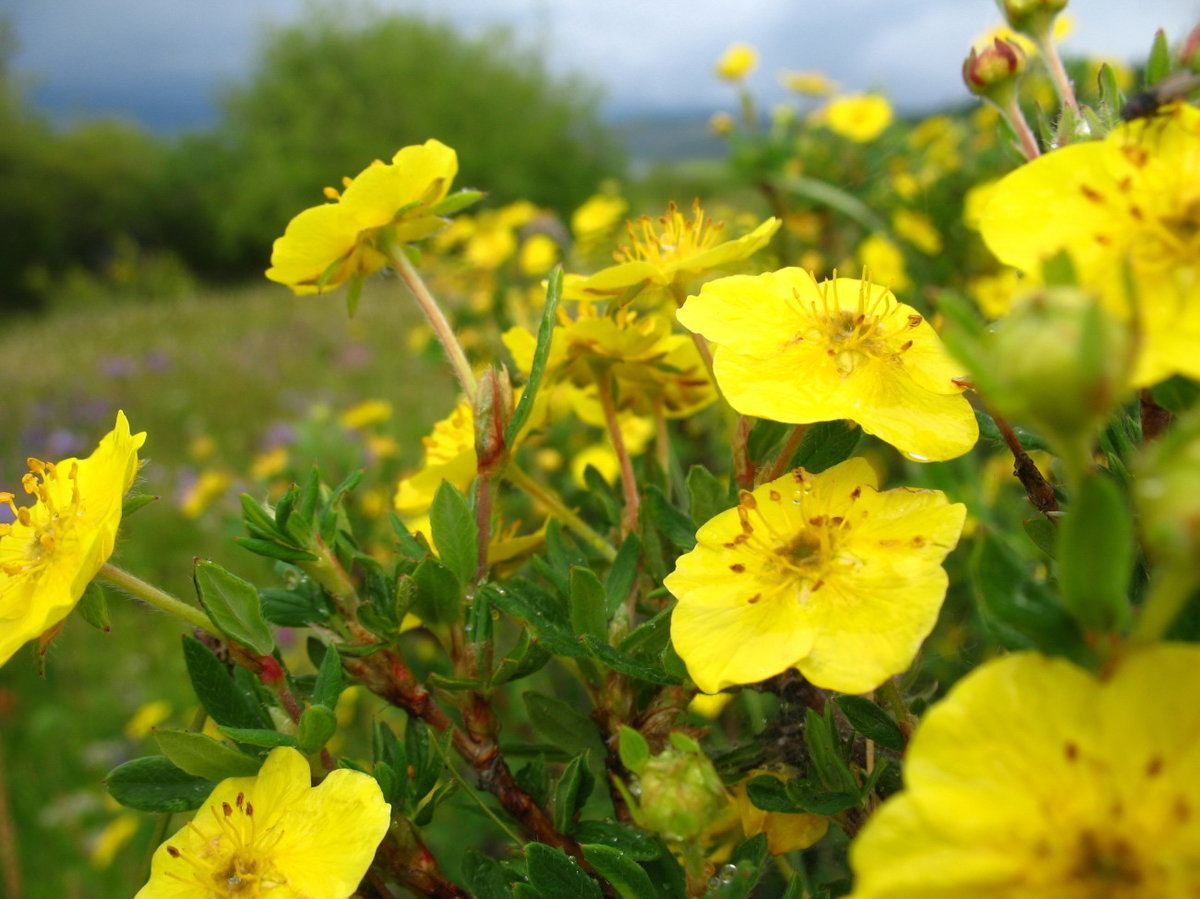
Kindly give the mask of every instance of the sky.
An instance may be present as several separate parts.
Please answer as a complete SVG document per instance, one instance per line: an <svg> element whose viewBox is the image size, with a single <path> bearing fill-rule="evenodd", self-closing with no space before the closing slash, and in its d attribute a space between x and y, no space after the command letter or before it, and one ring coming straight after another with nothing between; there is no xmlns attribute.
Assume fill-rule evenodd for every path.
<svg viewBox="0 0 1200 899"><path fill-rule="evenodd" d="M552 72L577 72L603 88L603 110L611 117L678 111L712 111L734 107L734 90L712 76L713 61L735 40L752 44L761 56L749 85L766 101L783 96L776 83L780 70L822 70L849 91L883 87L902 110L916 112L965 99L959 69L971 41L999 19L993 0L590 0L375 0L375 6L420 13L477 34L495 25L509 25L528 46L545 48ZM0 0L0 13L15 24L19 47L13 62L35 100L61 120L118 113L160 131L210 124L216 115L215 99L222 85L236 82L250 67L262 28L296 19L310 0ZM1200 0L1073 0L1069 7L1077 26L1064 44L1064 52L1144 61L1157 26L1178 42L1200 19Z"/></svg>

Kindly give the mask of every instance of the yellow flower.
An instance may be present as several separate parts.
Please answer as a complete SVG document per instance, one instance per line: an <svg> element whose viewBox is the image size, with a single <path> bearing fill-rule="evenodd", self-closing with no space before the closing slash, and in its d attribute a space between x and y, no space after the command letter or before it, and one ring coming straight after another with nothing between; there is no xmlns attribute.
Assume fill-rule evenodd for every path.
<svg viewBox="0 0 1200 899"><path fill-rule="evenodd" d="M31 507L17 507L14 493L0 492L0 502L10 507L16 520L0 526L0 665L6 663L21 645L57 627L79 601L86 587L112 554L122 512L122 501L138 470L137 450L144 443L145 433L131 435L125 414L118 411L114 430L105 436L88 459L67 458L56 464L30 458L22 484L25 492L37 498Z"/></svg>
<svg viewBox="0 0 1200 899"><path fill-rule="evenodd" d="M431 434L422 439L425 449L424 461L420 470L400 482L394 501L396 512L405 518L414 519L423 516L430 510L437 488L446 480L465 494L476 474L478 465L474 439L474 417L470 403L463 399L454 409L450 415L435 424Z"/></svg>
<svg viewBox="0 0 1200 899"><path fill-rule="evenodd" d="M620 196L602 193L594 195L578 207L571 216L571 230L576 240L581 243L594 242L616 228L628 209L628 202Z"/></svg>
<svg viewBox="0 0 1200 899"><path fill-rule="evenodd" d="M183 494L180 500L180 510L185 517L191 519L199 518L209 507L227 491L233 480L231 472L221 469L204 469Z"/></svg>
<svg viewBox="0 0 1200 899"><path fill-rule="evenodd" d="M895 243L879 233L871 233L860 244L857 251L859 261L875 282L886 285L893 290L905 290L912 284L907 274L903 253Z"/></svg>
<svg viewBox="0 0 1200 899"><path fill-rule="evenodd" d="M1142 344L1133 380L1141 387L1177 374L1200 378L1200 202L1200 109L1179 103L1157 116L1120 125L1104 140L1070 145L1046 154L1011 173L998 184L981 223L982 237L998 259L1038 279L1044 261L1064 251L1070 255L1080 284L1098 291L1110 313L1139 332Z"/></svg>
<svg viewBox="0 0 1200 899"><path fill-rule="evenodd" d="M1024 652L988 662L960 681L920 724L906 753L905 790L883 804L850 849L857 878L853 899L936 899L1026 897L1033 899L1178 899L1200 895L1200 709L1192 699L1200 688L1200 646L1160 643L1128 657L1101 680L1064 660Z"/></svg>
<svg viewBox="0 0 1200 899"><path fill-rule="evenodd" d="M755 806L748 796L746 783L758 775L780 776L772 771L754 770L747 775L746 780L733 785L730 789L734 797L744 836L748 838L764 832L767 836L769 853L774 856L811 847L824 836L828 828L828 819L814 814L769 812Z"/></svg>
<svg viewBox="0 0 1200 899"><path fill-rule="evenodd" d="M338 420L345 429L358 430L386 422L391 418L393 410L392 404L386 400L376 398L363 400L343 412Z"/></svg>
<svg viewBox="0 0 1200 899"><path fill-rule="evenodd" d="M780 226L780 219L769 218L748 233L734 240L720 241L723 223L709 220L697 200L690 222L673 202L657 222L648 216L627 224L631 243L614 253L618 264L586 277L569 276L565 279L563 297L570 299L596 299L620 296L638 287L653 305L663 301L677 302L691 280L704 273L745 259L768 243Z"/></svg>
<svg viewBox="0 0 1200 899"><path fill-rule="evenodd" d="M758 682L793 667L818 687L850 693L870 692L889 677L907 669L936 620L948 583L941 562L957 543L967 514L963 504L950 504L940 491L902 488L879 492L877 475L866 461L855 457L815 476L800 469L750 492L742 490L737 507L722 512L699 528L696 548L681 557L664 583L678 600L671 623L672 642L700 690L711 693L732 685Z"/></svg>
<svg viewBox="0 0 1200 899"><path fill-rule="evenodd" d="M332 189L326 189L335 201L305 210L290 221L283 236L274 242L271 267L265 277L290 286L297 295L332 289L352 278L371 274L386 265L391 244L403 244L430 235L445 224L433 210L446 195L458 168L455 151L433 139L424 144L406 147L397 152L389 165L376 161L347 183L340 195Z"/></svg>
<svg viewBox="0 0 1200 899"><path fill-rule="evenodd" d="M941 252L943 245L940 233L927 215L913 210L900 208L893 215L892 223L896 234L927 255L935 255Z"/></svg>
<svg viewBox="0 0 1200 899"><path fill-rule="evenodd" d="M715 67L716 74L723 79L733 81L740 81L757 66L758 58L756 50L748 44L742 42L738 42L731 45L718 60Z"/></svg>
<svg viewBox="0 0 1200 899"><path fill-rule="evenodd" d="M813 96L825 96L833 93L836 88L836 83L830 80L824 73L817 71L784 71L780 77L780 82L787 89L802 94Z"/></svg>
<svg viewBox="0 0 1200 899"><path fill-rule="evenodd" d="M835 133L859 143L869 142L877 138L893 120L893 110L887 99L878 94L851 94L832 99L817 115L817 120Z"/></svg>
<svg viewBox="0 0 1200 899"><path fill-rule="evenodd" d="M313 788L309 764L301 753L285 746L272 749L257 776L232 778L220 782L190 822L154 852L149 881L134 899L205 899L224 896L347 899L357 888L390 824L390 809L373 777L357 771L338 769Z"/></svg>
<svg viewBox="0 0 1200 899"><path fill-rule="evenodd" d="M540 276L546 274L553 266L559 257L559 247L553 238L543 233L533 233L522 245L519 253L518 262L521 272L527 276Z"/></svg>
<svg viewBox="0 0 1200 899"><path fill-rule="evenodd" d="M730 276L705 284L699 295L690 297L677 316L687 328L702 334L716 345L714 371L722 392L733 408L744 414L795 424L848 418L917 461L945 460L966 453L978 439L977 423L959 380L965 373L945 351L932 327L911 307L897 302L889 290L869 282L842 278L817 283L805 270L791 268L756 276Z"/></svg>

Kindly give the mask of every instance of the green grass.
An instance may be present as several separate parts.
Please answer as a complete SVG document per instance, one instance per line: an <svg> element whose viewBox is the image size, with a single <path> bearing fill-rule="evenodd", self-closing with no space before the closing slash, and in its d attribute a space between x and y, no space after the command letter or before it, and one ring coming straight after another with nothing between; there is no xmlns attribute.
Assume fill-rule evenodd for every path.
<svg viewBox="0 0 1200 899"><path fill-rule="evenodd" d="M367 397L391 401L395 415L379 430L398 441L400 464L415 464L429 424L448 412L454 396L452 374L434 352L410 352L408 334L422 319L395 282L369 286L355 320L347 321L343 296L295 298L280 288L262 287L155 303L58 312L49 318L11 321L0 331L0 353L8 387L0 439L0 489L18 489L26 457L86 456L112 426L117 408L125 411L134 430L147 431L140 490L162 497L124 524L114 562L190 600L191 559L204 556L252 579L270 568L233 544L237 491L263 489L244 475L254 457L279 433L292 429L292 465L301 471L319 455L333 479L362 464L361 449L337 423L337 413ZM179 623L114 596L112 631L102 634L74 615L51 647L44 676L38 676L32 650L24 648L0 672L0 788L0 868L18 872L21 893L0 878L0 894L12 899L129 896L141 881L155 821L142 814L135 839L102 871L88 863L89 850L105 825L120 813L107 800L100 780L115 764L154 751L151 739L132 741L122 734L129 717L148 700L165 699L172 704L171 726L187 726L195 708L178 655ZM194 521L182 516L177 500L181 487L203 467L227 469L236 477L210 511ZM198 438L211 442L210 454L199 460L193 449Z"/></svg>

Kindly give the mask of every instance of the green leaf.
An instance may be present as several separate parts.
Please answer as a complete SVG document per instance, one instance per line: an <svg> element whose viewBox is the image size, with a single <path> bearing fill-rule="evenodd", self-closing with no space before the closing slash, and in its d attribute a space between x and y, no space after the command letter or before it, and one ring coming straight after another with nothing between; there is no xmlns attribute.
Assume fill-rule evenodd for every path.
<svg viewBox="0 0 1200 899"><path fill-rule="evenodd" d="M806 710L804 732L804 738L813 770L824 786L833 791L851 793L857 802L858 783L843 756L832 708L827 707L823 715L810 708Z"/></svg>
<svg viewBox="0 0 1200 899"><path fill-rule="evenodd" d="M647 861L657 858L663 851L662 846L654 836L630 824L623 824L606 821L586 820L578 823L573 834L581 844L603 845L618 850L625 856L638 861Z"/></svg>
<svg viewBox="0 0 1200 899"><path fill-rule="evenodd" d="M810 473L819 473L849 458L853 454L861 439L863 431L852 422L842 420L837 421L817 422L808 426L800 445L790 464L791 469L802 467Z"/></svg>
<svg viewBox="0 0 1200 899"><path fill-rule="evenodd" d="M682 680L678 677L669 673L660 665L648 664L611 647L605 642L590 636L580 637L581 642L592 656L617 672L652 683L664 685L678 685Z"/></svg>
<svg viewBox="0 0 1200 899"><path fill-rule="evenodd" d="M147 494L129 494L123 499L122 506L121 519L125 520L149 504L157 500L158 496Z"/></svg>
<svg viewBox="0 0 1200 899"><path fill-rule="evenodd" d="M596 723L567 703L534 691L526 691L522 696L532 724L535 730L551 743L573 754L591 750L602 753L603 749Z"/></svg>
<svg viewBox="0 0 1200 899"><path fill-rule="evenodd" d="M1097 474L1087 477L1073 495L1069 506L1059 525L1059 539L1056 553L1058 577L1063 604L1087 632L1114 633L1126 626L1132 616L1129 592L1136 543L1131 512L1119 488L1111 478Z"/></svg>
<svg viewBox="0 0 1200 899"><path fill-rule="evenodd" d="M903 733L894 720L873 702L861 696L841 696L834 701L845 715L854 729L865 737L886 748L898 752L903 752L905 741Z"/></svg>
<svg viewBox="0 0 1200 899"><path fill-rule="evenodd" d="M339 697L345 685L340 655L336 647L328 646L322 659L313 689L311 698L313 705L323 705L330 709L335 708Z"/></svg>
<svg viewBox="0 0 1200 899"><path fill-rule="evenodd" d="M606 614L609 619L626 603L636 581L641 558L641 546L636 534L630 533L620 547L606 580Z"/></svg>
<svg viewBox="0 0 1200 899"><path fill-rule="evenodd" d="M111 623L107 595L99 583L95 581L89 582L76 606L77 613L90 625L100 630L107 632L111 630Z"/></svg>
<svg viewBox="0 0 1200 899"><path fill-rule="evenodd" d="M189 635L182 635L185 663L193 690L207 713L218 725L249 728L270 728L271 720L252 695L248 695L237 685L227 669L207 647Z"/></svg>
<svg viewBox="0 0 1200 899"><path fill-rule="evenodd" d="M691 517L672 505L658 485L649 484L644 495L650 522L676 546L686 552L694 548L696 544L695 535L697 528Z"/></svg>
<svg viewBox="0 0 1200 899"><path fill-rule="evenodd" d="M188 774L180 769L165 756L150 756L126 762L109 772L105 780L109 792L116 801L127 807L150 813L174 813L190 811L202 805L216 784L211 781Z"/></svg>
<svg viewBox="0 0 1200 899"><path fill-rule="evenodd" d="M461 870L463 881L471 895L479 899L507 899L513 895L508 883L508 878L499 862L473 849L467 849L461 865Z"/></svg>
<svg viewBox="0 0 1200 899"><path fill-rule="evenodd" d="M572 629L576 636L590 635L602 640L607 639L608 627L604 587L597 575L589 569L577 566L570 569L570 580L569 609Z"/></svg>
<svg viewBox="0 0 1200 899"><path fill-rule="evenodd" d="M645 899L656 896L658 893L645 870L635 861L624 854L618 849L607 845L583 844L581 848L586 859L601 876L610 883L622 899Z"/></svg>
<svg viewBox="0 0 1200 899"><path fill-rule="evenodd" d="M436 216L446 216L454 214L477 202L485 196L486 192L478 190L464 189L448 195L431 207L430 212Z"/></svg>
<svg viewBox="0 0 1200 899"><path fill-rule="evenodd" d="M1125 103L1125 97L1118 84L1114 69L1107 63L1103 63L1097 75L1098 93L1102 110L1110 122L1115 118Z"/></svg>
<svg viewBox="0 0 1200 899"><path fill-rule="evenodd" d="M759 775L749 780L746 785L747 796L755 807L770 812L797 813L803 810L789 795L785 782L772 775Z"/></svg>
<svg viewBox="0 0 1200 899"><path fill-rule="evenodd" d="M697 527L701 526L721 512L732 507L734 503L727 484L715 476L701 465L693 465L688 472L686 481L689 495L691 517Z"/></svg>
<svg viewBox="0 0 1200 899"><path fill-rule="evenodd" d="M530 883L544 899L602 899L602 893L597 883L570 857L561 851L541 843L530 843L525 847L528 875Z"/></svg>
<svg viewBox="0 0 1200 899"><path fill-rule="evenodd" d="M198 559L194 569L194 580L200 603L219 630L232 640L261 656L269 655L275 648L274 635L263 615L259 593L254 585L232 574L213 562Z"/></svg>
<svg viewBox="0 0 1200 899"><path fill-rule="evenodd" d="M1034 545L1049 559L1053 559L1056 550L1057 534L1057 526L1047 518L1040 516L1022 521L1024 531Z"/></svg>
<svg viewBox="0 0 1200 899"><path fill-rule="evenodd" d="M272 541L259 538L247 537L235 537L234 541L249 551L262 556L288 562L317 560L317 556L304 550Z"/></svg>
<svg viewBox="0 0 1200 899"><path fill-rule="evenodd" d="M517 439L531 412L544 375L546 364L550 351L553 333L557 317L557 308L561 296L563 277L561 266L555 266L548 278L546 296L528 381L514 411L505 433L505 446L516 447Z"/></svg>
<svg viewBox="0 0 1200 899"><path fill-rule="evenodd" d="M490 681L491 685L497 686L518 680L539 670L554 656L539 644L533 642L528 629L522 629L514 646L500 660Z"/></svg>
<svg viewBox="0 0 1200 899"><path fill-rule="evenodd" d="M443 564L454 573L462 585L470 584L474 579L478 561L478 529L469 503L453 484L443 480L436 490L430 512L430 521L433 543Z"/></svg>
<svg viewBox="0 0 1200 899"><path fill-rule="evenodd" d="M1200 396L1200 385L1195 381L1180 375L1176 375L1163 381L1151 388L1152 397L1156 403L1174 414L1180 414L1192 407Z"/></svg>
<svg viewBox="0 0 1200 899"><path fill-rule="evenodd" d="M657 858L645 862L643 866L657 888L654 899L687 899L688 895L685 872L672 853L663 851Z"/></svg>
<svg viewBox="0 0 1200 899"><path fill-rule="evenodd" d="M620 725L618 732L618 754L622 763L627 769L636 774L640 774L649 760L651 755L649 744L645 737L635 728L625 725Z"/></svg>
<svg viewBox="0 0 1200 899"><path fill-rule="evenodd" d="M333 611L323 592L316 589L311 589L311 585L303 585L291 590L276 588L259 588L261 606L265 619L277 625L287 627L302 627L327 620Z"/></svg>
<svg viewBox="0 0 1200 899"><path fill-rule="evenodd" d="M1145 73L1145 86L1152 86L1170 74L1172 68L1171 51L1164 30L1160 28L1155 34Z"/></svg>
<svg viewBox="0 0 1200 899"><path fill-rule="evenodd" d="M282 733L271 729L226 727L222 726L218 729L226 736L239 743L266 748L274 748L280 746L297 747L297 741L294 736Z"/></svg>
<svg viewBox="0 0 1200 899"><path fill-rule="evenodd" d="M837 791L824 791L811 793L798 798L798 804L803 811L822 816L831 816L859 805L860 801L857 790L853 793Z"/></svg>
<svg viewBox="0 0 1200 899"><path fill-rule="evenodd" d="M572 759L564 769L554 787L552 808L554 827L560 833L570 833L574 826L576 817L586 802L595 784L595 779L588 767L588 752L585 751Z"/></svg>
<svg viewBox="0 0 1200 899"><path fill-rule="evenodd" d="M576 657L588 654L587 650L572 634L567 610L552 595L526 579L516 577L501 588L488 584L483 588L489 591L491 604L508 614L524 620L534 629L537 640L544 644L544 648L557 655Z"/></svg>
<svg viewBox="0 0 1200 899"><path fill-rule="evenodd" d="M243 523L252 536L270 540L285 540L289 538L286 532L281 532L275 519L265 510L261 504L247 493L241 493L238 498L242 511Z"/></svg>
<svg viewBox="0 0 1200 899"><path fill-rule="evenodd" d="M762 876L766 864L768 852L768 841L765 833L759 833L744 842L736 848L728 863L720 867L715 875L717 884L705 894L712 899L745 899Z"/></svg>
<svg viewBox="0 0 1200 899"><path fill-rule="evenodd" d="M297 743L302 752L311 754L320 750L336 732L337 720L332 709L323 705L315 704L303 710L297 728Z"/></svg>
<svg viewBox="0 0 1200 899"><path fill-rule="evenodd" d="M165 756L180 769L188 774L214 782L230 777L243 777L256 775L261 765L261 760L241 753L204 734L177 730L155 730L154 735L155 739Z"/></svg>
<svg viewBox="0 0 1200 899"><path fill-rule="evenodd" d="M463 605L463 584L452 571L435 558L429 556L419 564L413 574L413 581L416 588L413 610L422 621L430 625L448 625L457 621Z"/></svg>
<svg viewBox="0 0 1200 899"><path fill-rule="evenodd" d="M659 656L670 642L670 626L674 606L672 605L641 624L637 627L622 640L619 646L621 652L640 658Z"/></svg>

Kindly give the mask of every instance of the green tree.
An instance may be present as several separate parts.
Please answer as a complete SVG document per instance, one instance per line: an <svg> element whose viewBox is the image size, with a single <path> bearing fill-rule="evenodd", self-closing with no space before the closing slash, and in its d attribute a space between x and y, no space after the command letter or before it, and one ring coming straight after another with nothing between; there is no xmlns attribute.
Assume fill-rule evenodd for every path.
<svg viewBox="0 0 1200 899"><path fill-rule="evenodd" d="M574 78L555 80L548 74L540 54L500 30L469 39L449 25L359 5L315 5L303 21L266 31L258 63L246 84L231 88L223 99L223 118L214 133L181 142L169 180L178 201L180 234L193 245L189 254L198 265L237 273L266 264L272 240L298 210L321 201L321 189L359 171L374 158L388 159L399 147L435 137L458 150L461 168L457 184L485 188L497 202L522 198L566 212L588 195L602 177L613 174L619 162L615 146L596 119L596 91ZM205 207L199 216L189 208L193 201Z"/></svg>

